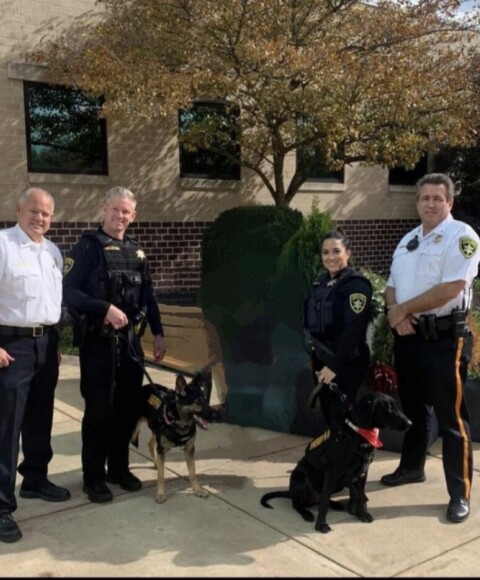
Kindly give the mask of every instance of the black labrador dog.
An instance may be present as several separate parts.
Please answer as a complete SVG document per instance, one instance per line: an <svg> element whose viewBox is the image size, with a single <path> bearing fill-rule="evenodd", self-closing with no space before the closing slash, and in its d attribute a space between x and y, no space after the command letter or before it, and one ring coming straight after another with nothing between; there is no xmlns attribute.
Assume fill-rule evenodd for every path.
<svg viewBox="0 0 480 580"><path fill-rule="evenodd" d="M191 485L196 496L201 497L207 497L208 493L200 487L195 470L195 448L196 428L207 429L209 422L219 421L219 413L209 405L211 386L211 375L201 372L195 375L189 383L182 374L176 376L175 390L153 383L143 386L144 406L142 416L138 421L131 439L132 444L137 448L139 433L142 423L147 422L152 434L149 443L149 450L157 469L157 483L156 502L162 503L166 502L165 479L165 457L167 452L174 447L179 447L183 448Z"/></svg>
<svg viewBox="0 0 480 580"><path fill-rule="evenodd" d="M291 473L289 490L268 493L262 496L260 505L272 509L268 502L272 498L282 497L291 499L293 508L307 521L314 521L314 516L307 508L318 503L318 514L315 527L318 532L327 533L332 530L326 520L328 508L343 509L342 503L331 501L331 495L345 488L349 488L348 512L363 522L372 522L373 518L366 508L368 499L364 492L369 466L373 458L375 447L381 447L378 437L378 430L385 427L401 431L407 430L411 426L411 422L402 412L394 398L380 392L371 392L346 408L342 425L332 431L328 430L319 437L308 444L305 454Z"/></svg>

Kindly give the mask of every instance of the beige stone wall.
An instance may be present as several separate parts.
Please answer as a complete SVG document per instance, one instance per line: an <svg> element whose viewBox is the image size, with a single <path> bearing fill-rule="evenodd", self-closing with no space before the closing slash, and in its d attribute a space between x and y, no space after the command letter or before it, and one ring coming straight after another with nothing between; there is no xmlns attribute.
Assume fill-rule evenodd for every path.
<svg viewBox="0 0 480 580"><path fill-rule="evenodd" d="M249 171L242 170L242 183L179 179L178 147L174 135L160 126L151 123L146 126L135 118L128 122L108 122L109 177L36 174L28 174L27 165L22 80L45 80L45 72L37 67L20 66L23 51L31 48L45 36L58 34L66 24L80 14L95 10L95 0L0 0L0 160L0 194L2 201L0 208L0 221L14 220L14 201L19 191L29 185L42 185L56 196L56 219L62 222L77 221L94 221L99 219L103 192L109 187L118 184L131 188L140 196L137 221L211 221L223 210L247 203L274 203L269 194ZM416 217L413 190L389 191L386 172L379 167L369 168L354 166L345 168L345 184L337 185L312 183L304 186L291 205L305 213L309 211L314 197L319 200L320 209L327 210L337 219L395 219ZM287 175L293 171L295 160L293 155L288 161L286 169Z"/></svg>

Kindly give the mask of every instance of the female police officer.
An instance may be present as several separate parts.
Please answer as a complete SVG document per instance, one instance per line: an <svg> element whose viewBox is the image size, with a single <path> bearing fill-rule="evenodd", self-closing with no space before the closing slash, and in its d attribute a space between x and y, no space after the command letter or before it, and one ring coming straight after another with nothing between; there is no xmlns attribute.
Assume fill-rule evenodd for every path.
<svg viewBox="0 0 480 580"><path fill-rule="evenodd" d="M304 302L304 326L312 362L312 367L320 388L319 396L322 410L327 423L330 427L335 421L335 416L341 408L338 393L321 386L335 383L352 403L368 370L369 360L369 350L366 340L372 294L371 284L365 277L355 271L348 265L351 254L349 241L343 232L333 229L325 234L321 243L322 262L326 270L313 285Z"/></svg>

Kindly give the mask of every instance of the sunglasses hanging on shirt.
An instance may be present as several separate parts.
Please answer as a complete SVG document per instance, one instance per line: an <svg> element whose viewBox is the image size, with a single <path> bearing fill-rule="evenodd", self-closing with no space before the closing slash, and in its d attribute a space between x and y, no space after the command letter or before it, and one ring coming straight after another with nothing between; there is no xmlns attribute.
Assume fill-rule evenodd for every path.
<svg viewBox="0 0 480 580"><path fill-rule="evenodd" d="M409 252L413 252L414 251L418 248L420 243L418 237L418 235L414 235L416 236L410 240L407 244L406 247Z"/></svg>

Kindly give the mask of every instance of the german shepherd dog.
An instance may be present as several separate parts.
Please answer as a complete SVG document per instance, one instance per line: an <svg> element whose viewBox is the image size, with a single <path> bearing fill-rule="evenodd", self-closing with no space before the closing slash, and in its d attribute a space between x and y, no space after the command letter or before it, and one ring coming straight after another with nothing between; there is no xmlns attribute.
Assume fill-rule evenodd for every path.
<svg viewBox="0 0 480 580"><path fill-rule="evenodd" d="M347 487L349 491L348 512L363 522L372 522L373 518L366 508L368 498L365 494L365 486L369 467L374 455L374 449L382 445L378 438L379 429L385 427L401 431L407 430L411 426L411 422L402 412L394 398L382 393L371 392L348 407L344 412L344 419L340 427L328 430L319 437L308 444L304 455L291 473L288 491L280 491L264 494L261 499L261 505L271 509L268 501L273 498L283 497L291 500L293 508L308 522L314 521L314 516L307 508L318 503L318 514L314 529L325 534L332 530L326 520L328 508L343 510L343 504L331 500L331 495Z"/></svg>
<svg viewBox="0 0 480 580"><path fill-rule="evenodd" d="M142 386L145 394L142 416L138 421L131 439L132 444L137 448L140 428L143 423L147 422L152 434L149 444L149 449L157 470L157 483L156 502L162 503L166 502L165 479L165 459L167 451L176 446L183 447L191 485L196 496L204 498L208 496L207 492L200 487L196 474L194 457L196 432L197 425L202 429L208 429L208 422L217 419L216 413L208 403L212 384L211 377L205 373L200 372L188 383L183 375L177 375L174 390L154 383Z"/></svg>

